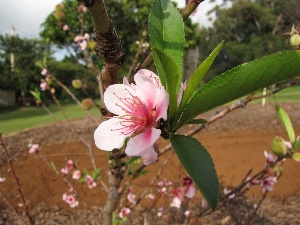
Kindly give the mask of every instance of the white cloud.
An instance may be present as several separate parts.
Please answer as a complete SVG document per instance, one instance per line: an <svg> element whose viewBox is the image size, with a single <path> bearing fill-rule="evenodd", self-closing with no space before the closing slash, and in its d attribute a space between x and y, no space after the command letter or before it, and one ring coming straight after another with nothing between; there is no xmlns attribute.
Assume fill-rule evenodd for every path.
<svg viewBox="0 0 300 225"><path fill-rule="evenodd" d="M9 0L11 1L4 0L0 0L0 33L9 33L10 27L14 26L17 34L23 37L34 38L39 38L40 26L46 18L54 9L55 5L61 2L63 0ZM198 23L202 26L207 26L211 24L206 15L207 11L212 8L212 4L207 0L199 5L198 9L196 14L192 17L194 21ZM176 0L179 7L183 7L185 3L185 0Z"/></svg>
<svg viewBox="0 0 300 225"><path fill-rule="evenodd" d="M9 33L10 26L14 26L16 30L16 33L23 37L34 38L39 38L40 26L45 19L54 9L55 5L62 0L9 0L11 1L4 0L0 0L0 31L3 35L3 33Z"/></svg>

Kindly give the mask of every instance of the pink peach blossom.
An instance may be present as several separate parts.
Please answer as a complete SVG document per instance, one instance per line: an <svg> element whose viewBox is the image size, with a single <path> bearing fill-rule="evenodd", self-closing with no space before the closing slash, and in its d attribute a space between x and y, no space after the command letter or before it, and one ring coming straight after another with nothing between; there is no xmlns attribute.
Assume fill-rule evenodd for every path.
<svg viewBox="0 0 300 225"><path fill-rule="evenodd" d="M36 153L39 149L39 145L37 144L32 144L29 150L30 155L31 154Z"/></svg>
<svg viewBox="0 0 300 225"><path fill-rule="evenodd" d="M43 68L41 72L42 75L45 76L46 76L48 72L46 68Z"/></svg>
<svg viewBox="0 0 300 225"><path fill-rule="evenodd" d="M266 159L266 163L268 164L272 164L272 163L276 162L277 159L278 158L271 153L266 152L268 151L264 151L264 155Z"/></svg>
<svg viewBox="0 0 300 225"><path fill-rule="evenodd" d="M44 81L43 80L40 84L40 87L41 91L45 91L48 87L48 84Z"/></svg>
<svg viewBox="0 0 300 225"><path fill-rule="evenodd" d="M231 190L226 188L224 188L223 193L224 191L224 195L226 195L231 192ZM229 198L227 199L231 199L235 198L235 193L233 193L227 197Z"/></svg>
<svg viewBox="0 0 300 225"><path fill-rule="evenodd" d="M158 122L161 118L165 120L167 119L167 113L169 98L167 93L161 83L159 77L149 70L143 69L137 72L134 77L135 84L129 84L128 80L124 77L123 84L115 84L108 87L104 94L104 103L109 111L118 116L114 116L108 120L101 123L95 131L94 136L96 146L100 149L108 151L112 151L114 149L118 149L122 147L126 138L130 138L125 149L126 154L132 156L141 156L145 165L146 165L156 162L157 158L157 154L154 149L154 144L161 134L161 130L156 128Z"/></svg>
<svg viewBox="0 0 300 225"><path fill-rule="evenodd" d="M75 170L72 175L72 178L76 180L80 179L81 176L81 172L79 170Z"/></svg>
<svg viewBox="0 0 300 225"><path fill-rule="evenodd" d="M268 191L272 191L274 187L274 186L277 182L277 178L273 176L270 176L265 178L261 181L260 186L262 187L262 191L264 192Z"/></svg>
<svg viewBox="0 0 300 225"><path fill-rule="evenodd" d="M88 185L88 188L91 189L97 186L97 184L94 180L92 176L88 175L87 174L85 179Z"/></svg>
<svg viewBox="0 0 300 225"><path fill-rule="evenodd" d="M0 177L0 184L5 182L6 180L6 178L2 177Z"/></svg>
<svg viewBox="0 0 300 225"><path fill-rule="evenodd" d="M131 210L128 208L123 207L120 212L119 215L119 216L121 219L125 217L129 214L130 214Z"/></svg>
<svg viewBox="0 0 300 225"><path fill-rule="evenodd" d="M63 27L64 32L65 31L68 31L69 29L69 27L66 23Z"/></svg>
<svg viewBox="0 0 300 225"><path fill-rule="evenodd" d="M188 176L187 176L183 178L183 186L186 187L185 191L186 192L185 195L187 198L193 198L195 194L196 190L196 189L193 184L193 180Z"/></svg>

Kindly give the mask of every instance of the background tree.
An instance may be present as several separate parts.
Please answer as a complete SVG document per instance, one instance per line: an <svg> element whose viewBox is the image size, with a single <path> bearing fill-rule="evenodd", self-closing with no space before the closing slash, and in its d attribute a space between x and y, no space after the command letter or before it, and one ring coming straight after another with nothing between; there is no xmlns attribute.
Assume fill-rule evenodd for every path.
<svg viewBox="0 0 300 225"><path fill-rule="evenodd" d="M141 62L150 51L148 44L149 42L147 33L148 31L148 17L152 3L152 0L134 0L130 1L126 0L108 0L104 2L109 10L110 18L112 19L114 26L118 33L120 40L122 40L123 51L126 56L126 60L121 69L121 74L126 75L133 61ZM40 36L52 44L56 45L60 48L64 48L72 55L79 60L84 58L84 56L77 43L74 43L74 35L82 35L85 33L89 33L93 38L93 27L91 18L88 13L78 12L79 3L75 1L63 0L50 15L49 14L42 26L42 30ZM186 26L186 42L185 47L188 48L196 46L199 40L198 35L196 31L198 26L192 23L189 18L185 26ZM93 61L100 69L103 65L103 63L99 61L97 56L93 55ZM70 27L68 31L64 31L62 27L66 24ZM138 55L135 53L141 48ZM80 21L81 27L79 25L78 20ZM140 42L142 46L138 46ZM77 10L78 13L73 13Z"/></svg>
<svg viewBox="0 0 300 225"><path fill-rule="evenodd" d="M210 13L215 13L216 17L212 27L201 29L202 38L200 44L201 53L202 60L206 57L220 41L225 40L224 45L214 64L213 69L209 71L209 76L206 77L206 81L223 72L231 68L243 63L265 55L285 49L291 49L279 37L282 33L291 31L286 29L291 28L293 24L300 20L296 10L299 12L299 3L297 0L283 1L278 0L274 1L262 0L256 0L252 1L248 0L228 0L223 2L228 4L215 7Z"/></svg>
<svg viewBox="0 0 300 225"><path fill-rule="evenodd" d="M15 90L17 98L21 96L25 97L30 89L33 89L37 86L39 86L40 78L40 70L35 65L35 61L43 57L43 55L49 54L49 50L48 45L41 41L40 40L32 39L21 38L17 36L0 35L0 74L1 72L0 81L0 89L9 90ZM11 68L10 56L13 51L14 57L14 66L15 67Z"/></svg>

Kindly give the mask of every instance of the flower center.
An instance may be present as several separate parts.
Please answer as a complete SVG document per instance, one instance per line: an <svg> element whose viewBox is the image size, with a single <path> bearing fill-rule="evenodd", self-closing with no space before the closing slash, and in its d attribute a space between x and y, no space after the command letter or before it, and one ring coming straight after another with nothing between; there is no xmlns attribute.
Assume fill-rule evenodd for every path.
<svg viewBox="0 0 300 225"><path fill-rule="evenodd" d="M132 134L132 136L134 136L142 133L147 129L156 125L156 120L157 114L155 109L149 109L142 100L138 97L133 95L126 89L130 96L125 98L120 97L115 94L118 99L124 104L122 105L117 104L115 105L119 107L126 113L123 115L117 117L122 121L120 122L121 126L118 130L122 130L122 134L127 135Z"/></svg>

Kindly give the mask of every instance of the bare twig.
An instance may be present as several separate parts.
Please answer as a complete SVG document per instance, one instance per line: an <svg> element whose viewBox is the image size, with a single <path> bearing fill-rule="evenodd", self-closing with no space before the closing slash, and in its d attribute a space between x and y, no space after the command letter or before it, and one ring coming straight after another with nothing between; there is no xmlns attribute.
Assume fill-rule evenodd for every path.
<svg viewBox="0 0 300 225"><path fill-rule="evenodd" d="M13 207L9 201L1 191L0 189L0 197L2 197L5 202L18 218L22 223L22 224L26 225L26 224L21 217L16 211Z"/></svg>
<svg viewBox="0 0 300 225"><path fill-rule="evenodd" d="M30 214L28 205L27 204L23 195L23 193L20 185L19 180L17 176L13 165L12 160L9 159L9 155L3 140L2 138L2 134L0 132L0 139L6 159L10 166L11 172L12 170L12 175L16 183L18 192L19 192L20 197L23 204L25 208L25 213L29 223L31 225L33 224L32 218Z"/></svg>

